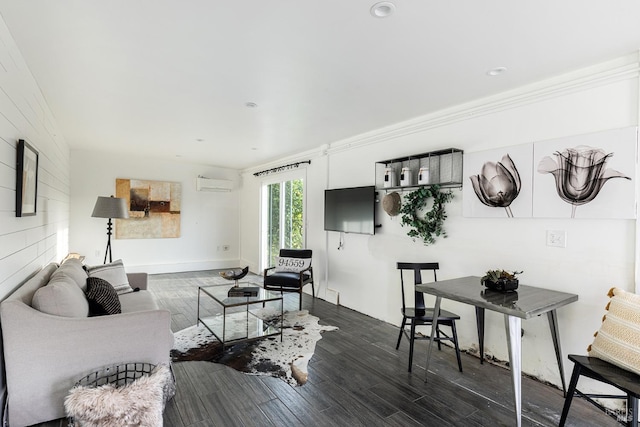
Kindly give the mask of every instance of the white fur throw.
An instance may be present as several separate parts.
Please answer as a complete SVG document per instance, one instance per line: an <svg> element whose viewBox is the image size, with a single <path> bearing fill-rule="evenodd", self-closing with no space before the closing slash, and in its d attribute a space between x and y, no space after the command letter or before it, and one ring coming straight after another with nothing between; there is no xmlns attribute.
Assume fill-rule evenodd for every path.
<svg viewBox="0 0 640 427"><path fill-rule="evenodd" d="M111 384L107 384L97 387L76 386L71 390L64 403L67 416L72 417L77 427L109 427L113 426L140 427L161 427L163 423L163 413L165 401L173 395L165 396L166 391L172 392L173 378L169 367L165 365L158 365L150 375L143 376L128 384L118 387Z"/></svg>

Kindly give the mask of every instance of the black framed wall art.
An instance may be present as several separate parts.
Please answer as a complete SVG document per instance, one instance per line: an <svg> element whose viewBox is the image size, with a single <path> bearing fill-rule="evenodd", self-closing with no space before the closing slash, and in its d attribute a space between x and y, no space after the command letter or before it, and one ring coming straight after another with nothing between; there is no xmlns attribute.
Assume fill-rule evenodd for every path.
<svg viewBox="0 0 640 427"><path fill-rule="evenodd" d="M38 151L24 140L19 140L17 148L16 181L16 216L19 217L36 215L37 193L38 167Z"/></svg>

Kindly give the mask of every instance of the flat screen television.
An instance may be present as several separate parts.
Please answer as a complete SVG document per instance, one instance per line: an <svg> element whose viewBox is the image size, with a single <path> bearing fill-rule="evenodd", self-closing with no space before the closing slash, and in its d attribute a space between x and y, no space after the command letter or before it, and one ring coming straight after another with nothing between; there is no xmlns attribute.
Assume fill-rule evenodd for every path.
<svg viewBox="0 0 640 427"><path fill-rule="evenodd" d="M376 194L374 186L366 186L362 187L357 187L325 190L324 230L329 231L336 231L348 233L371 234L375 234L375 212Z"/></svg>

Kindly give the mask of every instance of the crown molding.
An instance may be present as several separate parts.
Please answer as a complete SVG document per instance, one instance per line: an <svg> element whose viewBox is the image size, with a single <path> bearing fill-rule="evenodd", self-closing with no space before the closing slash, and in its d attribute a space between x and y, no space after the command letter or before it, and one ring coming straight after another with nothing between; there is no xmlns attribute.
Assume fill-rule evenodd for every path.
<svg viewBox="0 0 640 427"><path fill-rule="evenodd" d="M478 117L577 92L606 85L620 81L632 79L637 79L640 74L640 54L636 52L631 54L558 76L527 85L508 91L455 106L413 119L332 143L326 151L329 155L380 142L389 140L464 121L474 117Z"/></svg>
<svg viewBox="0 0 640 427"><path fill-rule="evenodd" d="M295 154L243 170L242 174L254 172L275 167L282 164L317 158L426 131L432 129L499 112L589 89L603 86L625 80L640 78L640 52L635 52L621 57L510 90L441 110L413 119L324 145L314 149Z"/></svg>

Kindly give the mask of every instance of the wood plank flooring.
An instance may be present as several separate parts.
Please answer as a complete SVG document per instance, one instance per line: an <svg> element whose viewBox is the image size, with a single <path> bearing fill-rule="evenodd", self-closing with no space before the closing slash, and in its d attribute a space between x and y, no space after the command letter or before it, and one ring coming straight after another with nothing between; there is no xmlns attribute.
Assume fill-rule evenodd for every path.
<svg viewBox="0 0 640 427"><path fill-rule="evenodd" d="M321 323L340 327L338 331L324 333L309 364L309 380L304 386L292 387L277 378L245 375L223 365L206 362L183 362L174 364L178 392L165 411L165 426L186 427L227 426L509 426L515 425L510 372L504 368L486 363L481 365L476 357L463 353L463 373L458 372L454 350L448 346L433 353L427 384L425 378L426 341L416 342L413 373L407 373L408 343L404 338L399 351L395 350L398 327L304 294L302 307L320 318ZM174 331L196 324L197 286L216 271L150 275L149 288L158 298L159 304L172 312L172 327ZM524 426L557 426L564 400L561 390L525 377L522 382ZM574 399L567 426L618 426L615 420L580 399ZM298 294L286 294L285 309L296 310L298 306ZM62 426L64 421L41 424L43 427Z"/></svg>

